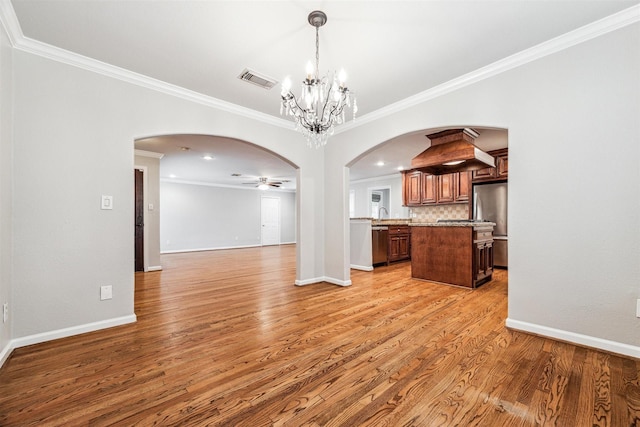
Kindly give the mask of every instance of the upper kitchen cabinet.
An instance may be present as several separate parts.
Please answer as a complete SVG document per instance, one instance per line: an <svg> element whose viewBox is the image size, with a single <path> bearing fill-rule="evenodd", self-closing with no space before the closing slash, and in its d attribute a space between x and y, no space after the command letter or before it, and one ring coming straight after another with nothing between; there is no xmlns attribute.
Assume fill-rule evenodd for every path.
<svg viewBox="0 0 640 427"><path fill-rule="evenodd" d="M456 174L437 175L438 184L437 186L438 194L437 199L437 203L453 203L455 200Z"/></svg>
<svg viewBox="0 0 640 427"><path fill-rule="evenodd" d="M404 193L403 205L412 207L437 204L464 203L468 203L471 184L471 176L469 172L454 173L442 175L433 175L414 170L403 172L403 195Z"/></svg>
<svg viewBox="0 0 640 427"><path fill-rule="evenodd" d="M508 179L508 148L487 152L495 158L496 168L486 168L473 171L472 181L475 182L500 181Z"/></svg>
<svg viewBox="0 0 640 427"><path fill-rule="evenodd" d="M455 175L455 202L468 202L470 198L471 186L471 172L461 172Z"/></svg>
<svg viewBox="0 0 640 427"><path fill-rule="evenodd" d="M402 174L403 204L403 205L408 206L417 206L421 204L422 190L421 188L422 184L422 173L419 171L413 171Z"/></svg>
<svg viewBox="0 0 640 427"><path fill-rule="evenodd" d="M433 204L437 203L438 199L439 190L438 189L438 181L437 176L432 175L424 173L421 173L422 175L421 196L420 200L422 205Z"/></svg>

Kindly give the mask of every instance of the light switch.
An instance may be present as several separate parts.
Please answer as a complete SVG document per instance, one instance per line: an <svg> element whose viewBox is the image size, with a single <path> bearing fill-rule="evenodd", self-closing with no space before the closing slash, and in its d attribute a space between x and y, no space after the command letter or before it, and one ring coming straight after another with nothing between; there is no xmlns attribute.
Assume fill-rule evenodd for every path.
<svg viewBox="0 0 640 427"><path fill-rule="evenodd" d="M101 209L104 210L112 210L113 208L113 196L106 195L102 195L101 204Z"/></svg>
<svg viewBox="0 0 640 427"><path fill-rule="evenodd" d="M108 285L106 286L101 286L100 289L100 300L105 300L112 299L112 286Z"/></svg>
<svg viewBox="0 0 640 427"><path fill-rule="evenodd" d="M151 203L148 204L148 209L149 211L153 211L154 209L154 205Z"/></svg>

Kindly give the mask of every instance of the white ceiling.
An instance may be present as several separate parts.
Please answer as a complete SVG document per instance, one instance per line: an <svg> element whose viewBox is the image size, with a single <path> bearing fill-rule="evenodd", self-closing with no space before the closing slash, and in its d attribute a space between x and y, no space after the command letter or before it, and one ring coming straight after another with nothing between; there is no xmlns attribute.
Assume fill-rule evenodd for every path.
<svg viewBox="0 0 640 427"><path fill-rule="evenodd" d="M346 1L155 1L11 0L23 36L32 41L44 43L258 112L279 117L280 86L267 90L237 79L245 66L280 81L288 74L294 80L302 80L306 62L314 57L315 31L307 22L307 14L316 8L328 15L328 23L320 29L320 72L345 68L349 76L348 85L357 95L359 111L361 117L583 26L640 3L640 0L592 0ZM169 147L192 145L206 151L225 146L212 154L230 164L234 172L258 176L293 176L296 172L287 164L255 146L219 138L177 136L175 140L139 141L135 148L152 151L168 151L162 161L176 168L173 173L163 164L162 173L181 175L188 180L216 181L223 178L217 167L182 166ZM423 134L402 137L365 156L351 168L352 180L387 174L425 148ZM370 167L379 158L383 158L389 169ZM237 150L238 163L227 160Z"/></svg>

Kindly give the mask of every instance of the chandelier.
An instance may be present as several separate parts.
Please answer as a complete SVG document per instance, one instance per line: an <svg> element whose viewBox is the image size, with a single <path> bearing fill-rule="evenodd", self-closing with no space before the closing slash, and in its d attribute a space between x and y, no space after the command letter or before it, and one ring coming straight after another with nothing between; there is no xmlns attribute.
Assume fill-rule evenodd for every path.
<svg viewBox="0 0 640 427"><path fill-rule="evenodd" d="M334 125L345 123L345 107L353 105L353 120L357 111L355 95L345 86L346 74L342 69L339 74L327 75L320 80L319 75L319 28L327 22L327 15L321 11L312 11L308 17L308 21L316 30L316 58L315 70L310 60L307 64L306 71L307 77L302 83L302 90L300 96L297 100L291 91L291 81L288 76L282 83L282 101L280 113L288 116L292 116L296 124L296 130L301 131L305 136L309 146L317 148L325 145L329 136L334 134Z"/></svg>

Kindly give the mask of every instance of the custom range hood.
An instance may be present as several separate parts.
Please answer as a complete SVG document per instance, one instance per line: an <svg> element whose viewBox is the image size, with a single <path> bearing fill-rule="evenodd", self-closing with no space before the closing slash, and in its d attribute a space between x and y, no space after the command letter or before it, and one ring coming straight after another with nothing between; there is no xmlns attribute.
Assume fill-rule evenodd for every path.
<svg viewBox="0 0 640 427"><path fill-rule="evenodd" d="M474 144L475 139L480 135L474 131L465 127L465 129L451 129L428 135L427 136L431 141L431 146L426 150L411 160L411 168L435 175L440 175L457 172L476 170L491 167L495 167L495 161L493 157L479 149Z"/></svg>

